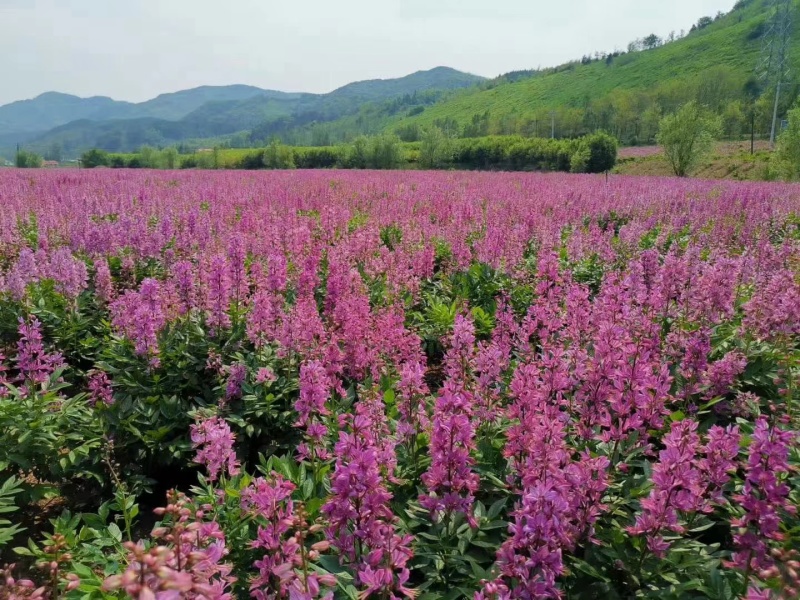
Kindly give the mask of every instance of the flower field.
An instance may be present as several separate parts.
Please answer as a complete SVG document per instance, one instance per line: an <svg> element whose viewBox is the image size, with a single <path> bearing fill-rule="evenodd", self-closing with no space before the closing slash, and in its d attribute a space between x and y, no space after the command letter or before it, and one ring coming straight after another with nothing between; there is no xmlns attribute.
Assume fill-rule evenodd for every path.
<svg viewBox="0 0 800 600"><path fill-rule="evenodd" d="M268 173L107 171L37 172L0 171L0 598L388 599L689 598L790 600L800 590L800 186L553 174L298 171Z"/></svg>

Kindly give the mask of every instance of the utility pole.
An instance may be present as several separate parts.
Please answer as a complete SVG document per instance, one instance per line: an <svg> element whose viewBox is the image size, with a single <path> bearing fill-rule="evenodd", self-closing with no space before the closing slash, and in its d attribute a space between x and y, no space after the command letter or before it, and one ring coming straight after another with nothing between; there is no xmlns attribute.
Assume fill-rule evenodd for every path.
<svg viewBox="0 0 800 600"><path fill-rule="evenodd" d="M551 139L555 139L555 111L551 111L550 113L551 119Z"/></svg>
<svg viewBox="0 0 800 600"><path fill-rule="evenodd" d="M775 86L775 97L770 137L770 144L774 146L776 135L776 129L782 84L787 81L789 72L789 54L794 13L794 0L769 0L772 6L772 14L767 24L767 28L763 38L761 55L757 69L759 78L763 81L764 89L774 82Z"/></svg>

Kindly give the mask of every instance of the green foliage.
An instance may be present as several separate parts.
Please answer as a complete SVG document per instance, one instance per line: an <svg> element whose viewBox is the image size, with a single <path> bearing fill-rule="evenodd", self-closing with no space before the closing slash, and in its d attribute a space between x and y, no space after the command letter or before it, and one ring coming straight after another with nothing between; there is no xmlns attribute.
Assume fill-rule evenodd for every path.
<svg viewBox="0 0 800 600"><path fill-rule="evenodd" d="M617 139L606 133L601 131L593 134L587 137L586 141L589 151L589 156L586 165L586 172L591 173L600 173L609 171L615 166L618 153L618 143Z"/></svg>
<svg viewBox="0 0 800 600"><path fill-rule="evenodd" d="M112 168L124 168L127 166L124 157L117 155L111 155L109 158L109 166Z"/></svg>
<svg viewBox="0 0 800 600"><path fill-rule="evenodd" d="M729 105L745 102L744 82L751 76L761 48L760 28L769 16L768 3L757 1L743 4L699 31L646 51L614 52L582 63L572 62L551 69L511 73L465 91L443 98L417 115L399 114L381 117L371 130L408 130L415 125L423 129L448 122L448 134L457 136L512 135L550 137L553 123L556 138L571 138L603 129L627 145L648 144L654 141L659 118L693 99L721 115ZM759 114L756 121L756 134L768 133L772 105L768 110ZM729 120L725 136L738 136L749 119ZM342 120L331 124L331 130L352 131L356 124ZM794 37L790 50L792 63L800 61L800 46ZM792 90L779 110L781 116L793 101L796 90Z"/></svg>
<svg viewBox="0 0 800 600"><path fill-rule="evenodd" d="M91 409L87 406L85 396L81 394L65 397L62 392L70 385L59 380L63 372L57 371L41 386L24 388L6 384L9 392L0 399L0 475L22 471L33 474L37 479L54 483L69 481L78 478L98 478L97 463L97 453L102 444L102 432L98 424L93 421Z"/></svg>
<svg viewBox="0 0 800 600"><path fill-rule="evenodd" d="M584 173L587 171L591 155L589 147L584 144L580 144L570 158L570 171L573 173Z"/></svg>
<svg viewBox="0 0 800 600"><path fill-rule="evenodd" d="M367 168L370 162L369 138L365 136L358 136L350 145L347 156L346 165L348 168L363 169Z"/></svg>
<svg viewBox="0 0 800 600"><path fill-rule="evenodd" d="M441 169L451 162L452 156L452 147L450 139L446 136L442 130L434 126L425 131L423 136L420 148L419 161L421 167L428 169Z"/></svg>
<svg viewBox="0 0 800 600"><path fill-rule="evenodd" d="M573 140L556 140L537 138L528 139L517 136L494 137L457 140L453 142L453 162L460 168L477 169L530 170L588 172L594 173L603 171L616 162L617 146L615 140L606 134L599 133Z"/></svg>
<svg viewBox="0 0 800 600"><path fill-rule="evenodd" d="M0 488L0 515L9 514L19 509L15 504L14 497L23 492L19 481L16 477L12 476L4 480ZM22 527L0 516L0 549L15 537L17 533L23 531Z"/></svg>
<svg viewBox="0 0 800 600"><path fill-rule="evenodd" d="M777 169L782 176L786 179L793 180L800 178L800 105L789 112L788 117L788 126L780 135L777 142L777 151L775 157L777 164Z"/></svg>
<svg viewBox="0 0 800 600"><path fill-rule="evenodd" d="M293 152L291 148L283 145L277 140L273 140L264 151L263 158L264 166L268 169L291 169L295 168Z"/></svg>
<svg viewBox="0 0 800 600"><path fill-rule="evenodd" d="M680 177L684 177L692 172L706 155L711 151L715 138L719 136L721 128L720 119L707 111L694 102L689 102L673 115L668 115L662 119L657 138L675 174Z"/></svg>
<svg viewBox="0 0 800 600"><path fill-rule="evenodd" d="M338 167L344 163L344 148L340 146L335 147L297 148L294 149L294 162L297 169L322 169Z"/></svg>
<svg viewBox="0 0 800 600"><path fill-rule="evenodd" d="M80 160L81 162L81 166L85 168L93 168L103 166L112 166L111 163L109 154L103 150L93 149L83 153ZM116 161L117 164L122 161Z"/></svg>
<svg viewBox="0 0 800 600"><path fill-rule="evenodd" d="M261 169L266 167L265 156L265 149L254 151L246 154L241 158L240 158L236 164L237 168L249 170L254 170ZM194 162L194 167L198 166L196 158Z"/></svg>
<svg viewBox="0 0 800 600"><path fill-rule="evenodd" d="M155 148L148 146L142 146L138 152L138 157L141 168L155 169L160 168L161 164L159 152Z"/></svg>
<svg viewBox="0 0 800 600"><path fill-rule="evenodd" d="M42 166L43 159L38 154L24 150L18 150L15 156L15 166L18 168L38 168Z"/></svg>
<svg viewBox="0 0 800 600"><path fill-rule="evenodd" d="M173 170L177 168L179 163L179 157L177 149L173 147L169 147L161 151L161 163L165 169Z"/></svg>
<svg viewBox="0 0 800 600"><path fill-rule="evenodd" d="M454 139L436 126L425 132L423 141L412 143L403 143L394 135L356 137L350 144L324 147L300 147L284 145L276 139L265 149L216 149L212 152L198 152L187 156L173 155L174 162L169 162L173 149L158 151L148 148L137 154L129 155L108 155L108 165L115 167L141 168L149 165L157 165L150 168L168 168L171 163L183 169L203 169L226 168L254 170L269 168L325 169L330 168L365 169L394 169L419 167L429 169L484 169L598 172L616 160L616 141L605 133L599 133L572 140L555 140L514 136L497 136L484 138ZM578 166L572 167L573 158Z"/></svg>
<svg viewBox="0 0 800 600"><path fill-rule="evenodd" d="M385 134L379 136L371 137L369 146L367 167L375 169L395 169L399 167L402 159L402 153L400 145L400 141L398 137L390 134Z"/></svg>

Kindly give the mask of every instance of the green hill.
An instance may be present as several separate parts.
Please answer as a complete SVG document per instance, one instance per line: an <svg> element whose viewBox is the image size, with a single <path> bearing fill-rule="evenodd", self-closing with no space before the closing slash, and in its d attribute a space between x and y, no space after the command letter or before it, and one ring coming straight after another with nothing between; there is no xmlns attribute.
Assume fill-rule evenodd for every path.
<svg viewBox="0 0 800 600"><path fill-rule="evenodd" d="M424 97L429 103L441 98L444 93L480 83L483 78L444 67L439 67L395 79L375 80L352 83L325 94L289 93L269 91L247 86L205 87L164 95L140 104L118 103L110 99L82 99L61 94L47 94L36 99L0 107L0 141L14 142L14 133L31 150L44 152L57 145L66 155L75 155L87 149L95 147L114 152L131 151L143 145L165 146L194 140L206 140L239 133L241 144L261 142L292 129L335 120L358 112L366 103L387 101L407 96L410 103ZM68 98L70 110L52 111L52 97ZM37 115L52 113L51 118L37 121ZM38 123L49 131L30 131Z"/></svg>
<svg viewBox="0 0 800 600"><path fill-rule="evenodd" d="M142 118L181 119L207 102L241 100L258 95L290 97L294 95L269 91L250 86L234 85L230 86L206 86L160 95L153 99L139 103L117 101L107 97L96 97L84 98L56 92L48 92L29 100L18 101L0 107L0 135L7 135L16 133L41 132L75 121L85 119L97 121L112 119L125 119Z"/></svg>
<svg viewBox="0 0 800 600"><path fill-rule="evenodd" d="M468 137L491 134L551 135L553 125L557 137L571 137L598 129L608 130L627 143L642 143L653 139L660 115L694 98L726 117L726 133L733 138L749 130L749 101L744 87L758 64L769 13L768 0L740 0L728 14L704 20L684 37L650 49L588 57L547 70L512 73L459 92L432 105L393 114L374 106L365 108L359 115L329 124L333 138L344 138L360 133L395 132L412 142L424 128L436 125L456 135ZM795 73L800 72L800 10L797 10L790 55ZM757 126L760 132L767 131L771 113L771 97L768 93L758 104ZM797 95L797 84L791 83L783 97L781 112L785 111Z"/></svg>

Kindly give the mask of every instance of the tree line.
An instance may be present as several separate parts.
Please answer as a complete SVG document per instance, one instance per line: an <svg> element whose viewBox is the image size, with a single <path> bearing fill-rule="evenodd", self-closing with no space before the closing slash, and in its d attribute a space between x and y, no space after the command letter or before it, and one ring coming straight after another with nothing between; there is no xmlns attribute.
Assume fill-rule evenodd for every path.
<svg viewBox="0 0 800 600"><path fill-rule="evenodd" d="M610 170L616 163L618 146L616 138L601 132L569 140L557 140L516 136L497 136L463 139L452 138L439 128L431 126L417 143L403 143L396 135L359 136L350 143L324 147L296 147L285 145L276 139L265 147L243 152L233 164L223 164L219 150L182 156L173 148L159 151L148 147L132 155L114 155L96 149L83 154L81 162L84 167L188 169L192 168L285 169L401 169L405 168L539 171L561 171L579 173L597 173Z"/></svg>

